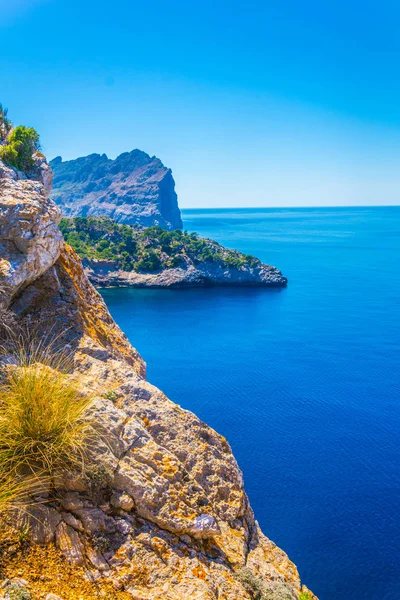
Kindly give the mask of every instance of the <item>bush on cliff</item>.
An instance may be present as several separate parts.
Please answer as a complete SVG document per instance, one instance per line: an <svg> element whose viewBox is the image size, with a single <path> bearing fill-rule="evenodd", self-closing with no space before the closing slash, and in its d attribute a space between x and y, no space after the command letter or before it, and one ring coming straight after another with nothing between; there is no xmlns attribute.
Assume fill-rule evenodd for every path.
<svg viewBox="0 0 400 600"><path fill-rule="evenodd" d="M240 582L243 587L250 596L252 600L295 600L296 596L295 596L292 588L284 583L279 581L271 581L267 583L257 576L247 567L243 567L235 573L235 579Z"/></svg>
<svg viewBox="0 0 400 600"><path fill-rule="evenodd" d="M251 570L247 567L243 567L235 573L235 579L240 582L242 586L250 596L254 600L263 600L265 587L261 579L255 576Z"/></svg>
<svg viewBox="0 0 400 600"><path fill-rule="evenodd" d="M6 164L24 172L30 170L34 165L32 155L40 149L39 139L39 135L34 128L28 128L24 126L18 126L9 133L6 138L6 143L0 147L0 157L4 162Z"/></svg>
<svg viewBox="0 0 400 600"><path fill-rule="evenodd" d="M5 141L10 131L11 131L12 125L8 118L7 119L8 109L3 107L1 103L0 105L0 142L1 142Z"/></svg>

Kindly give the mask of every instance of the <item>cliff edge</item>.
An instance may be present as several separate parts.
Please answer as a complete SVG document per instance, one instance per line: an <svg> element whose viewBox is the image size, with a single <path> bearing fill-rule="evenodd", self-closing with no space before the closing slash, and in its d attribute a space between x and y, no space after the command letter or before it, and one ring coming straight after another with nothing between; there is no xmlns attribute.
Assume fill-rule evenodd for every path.
<svg viewBox="0 0 400 600"><path fill-rule="evenodd" d="M244 489L242 475L227 441L193 414L174 403L145 379L145 364L111 317L102 299L89 282L75 252L63 241L58 225L61 214L49 195L51 180L46 160L38 155L34 178L28 178L0 163L0 282L2 307L11 311L18 323L34 330L36 336L54 335L73 358L73 372L93 399L89 417L95 422L97 434L91 449L96 462L89 474L71 473L57 479L36 494L21 520L25 523L16 543L10 541L18 519L13 516L1 521L2 553L0 561L5 599L13 585L28 591L22 598L85 599L99 597L144 600L246 600L254 599L297 600L316 599L302 584L296 568L287 555L262 533L255 519Z"/></svg>

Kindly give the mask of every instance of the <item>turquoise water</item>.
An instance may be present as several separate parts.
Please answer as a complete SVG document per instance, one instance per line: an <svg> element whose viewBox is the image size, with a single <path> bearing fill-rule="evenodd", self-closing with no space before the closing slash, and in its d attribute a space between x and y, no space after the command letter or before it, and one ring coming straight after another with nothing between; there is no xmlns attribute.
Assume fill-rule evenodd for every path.
<svg viewBox="0 0 400 600"><path fill-rule="evenodd" d="M148 379L164 390L173 400L196 413L229 439L244 474L247 492L263 531L287 552L298 567L306 584L324 600L398 600L400 590L400 431L399 388L400 207L390 208L184 211L184 227L256 256L280 268L290 281L287 290L242 289L150 290L106 290L102 292L113 315L148 363Z"/></svg>

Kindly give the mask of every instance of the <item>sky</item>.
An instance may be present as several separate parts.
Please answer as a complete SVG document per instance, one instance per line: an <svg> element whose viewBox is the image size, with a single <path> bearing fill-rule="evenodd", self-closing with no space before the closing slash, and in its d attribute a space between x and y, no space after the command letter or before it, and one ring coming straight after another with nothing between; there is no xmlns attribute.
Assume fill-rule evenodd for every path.
<svg viewBox="0 0 400 600"><path fill-rule="evenodd" d="M49 159L61 154L64 160L92 153L105 153L111 158L136 147L158 157L173 171L181 207L218 207L372 205L400 204L400 5L397 0L262 0L143 1L129 0L0 0L0 102L8 108L12 122L35 127L40 133L43 149Z"/></svg>

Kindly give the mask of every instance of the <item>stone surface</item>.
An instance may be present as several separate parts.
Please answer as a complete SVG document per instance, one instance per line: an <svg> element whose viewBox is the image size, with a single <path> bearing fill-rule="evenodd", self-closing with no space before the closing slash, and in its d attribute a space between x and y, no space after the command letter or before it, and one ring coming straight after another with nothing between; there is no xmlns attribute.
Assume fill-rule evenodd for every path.
<svg viewBox="0 0 400 600"><path fill-rule="evenodd" d="M189 262L184 267L170 268L154 273L138 273L134 271L127 272L119 269L113 261L85 259L83 262L86 274L93 284L99 287L165 288L184 287L200 287L217 285L222 286L254 286L283 287L287 286L287 280L277 268L261 263L256 266L243 266L239 268L225 265L221 262L204 262L196 264Z"/></svg>
<svg viewBox="0 0 400 600"><path fill-rule="evenodd" d="M61 551L67 560L72 563L79 566L85 564L85 548L77 532L71 527L64 522L61 522L55 530L55 541L57 546Z"/></svg>
<svg viewBox="0 0 400 600"><path fill-rule="evenodd" d="M7 303L21 288L34 281L52 266L59 256L63 243L63 239L57 225L61 217L59 210L54 203L48 196L48 191L42 182L30 180L18 180L14 171L4 166L0 160L0 278L2 287L7 293L3 300Z"/></svg>
<svg viewBox="0 0 400 600"><path fill-rule="evenodd" d="M52 197L61 208L64 216L108 216L121 223L138 224L145 226L158 225L167 229L181 228L182 224L173 177L170 169L166 168L158 158L150 156L138 149L121 154L114 160L108 159L106 155L95 154L68 161L62 161L60 156L50 162L54 172Z"/></svg>
<svg viewBox="0 0 400 600"><path fill-rule="evenodd" d="M114 508L126 511L130 511L134 506L134 502L131 496L129 496L126 492L122 491L115 491L112 496L111 500L111 504Z"/></svg>
<svg viewBox="0 0 400 600"><path fill-rule="evenodd" d="M61 521L61 517L57 510L51 507L44 505L39 505L37 506L30 507L28 514L23 514L22 517L23 524L29 528L30 539L35 543L45 545L54 540L54 534Z"/></svg>
<svg viewBox="0 0 400 600"><path fill-rule="evenodd" d="M28 534L33 546L47 551L49 565L42 561L43 573L53 567L55 547L82 576L82 590L92 576L104 595L105 586L112 586L116 594L108 597L180 600L250 600L251 596L235 576L244 566L266 586L288 591L289 597L298 599L302 586L296 567L282 551L259 530L245 492L242 475L227 441L192 413L183 409L146 381L144 363L112 319L102 299L89 282L75 253L59 241L57 228L58 212L48 197L43 183L18 179L18 174L2 170L7 185L0 188L0 205L11 213L15 228L4 221L0 230L4 261L16 265L11 279L8 271L0 272L0 282L9 284L7 302L20 322L34 328L39 337L51 330L72 355L74 367L71 376L78 375L83 389L94 398L87 418L96 423L96 440L91 446L91 458L85 474L67 474L54 480L55 488L43 504L33 503L30 510ZM37 256L44 243L53 250L41 253L39 267L27 268L27 253ZM17 188L17 201L10 200L9 186ZM18 262L12 257L18 252L25 258ZM24 568L29 566L29 558L24 558ZM22 233L35 230L31 237Z"/></svg>

